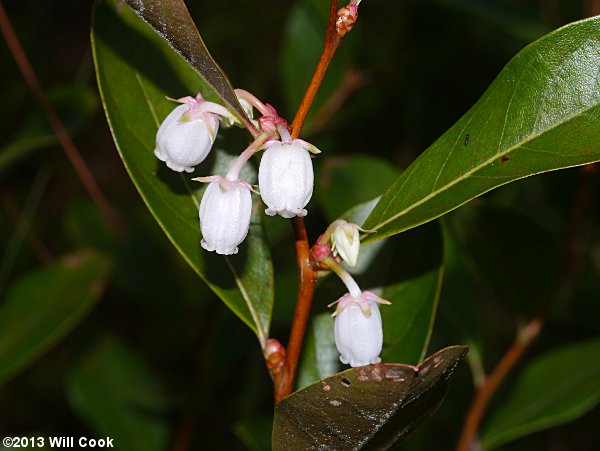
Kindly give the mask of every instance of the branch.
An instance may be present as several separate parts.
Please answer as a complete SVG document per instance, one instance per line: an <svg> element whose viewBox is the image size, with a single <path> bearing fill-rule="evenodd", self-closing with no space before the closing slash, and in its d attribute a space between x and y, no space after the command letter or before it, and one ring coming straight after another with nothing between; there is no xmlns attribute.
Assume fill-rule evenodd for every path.
<svg viewBox="0 0 600 451"><path fill-rule="evenodd" d="M369 79L366 74L355 69L351 68L345 72L343 79L339 85L311 122L310 133L316 133L325 128L325 127L335 115L338 110L342 107L349 97L368 83Z"/></svg>
<svg viewBox="0 0 600 451"><path fill-rule="evenodd" d="M530 345L539 334L543 324L543 319L540 317L536 317L525 326L516 342L511 346L494 369L487 377L484 382L478 390L470 407L463 428L456 450L459 451L469 451L478 431L481 421L494 394L505 378L510 371L520 359Z"/></svg>
<svg viewBox="0 0 600 451"><path fill-rule="evenodd" d="M292 392L294 385L298 363L300 356L316 283L316 270L311 267L310 260L310 247L303 218L297 217L292 220L296 244L297 262L299 273L299 289L294 317L287 348L285 352L285 360L282 366L273 371L274 365L270 368L274 383L274 391L276 404ZM331 0L329 17L323 49L318 63L305 94L292 123L290 132L293 139L298 138L306 117L333 57L343 37L352 27L356 19L356 5L346 7L338 12L338 0ZM267 365L274 363L267 359ZM278 357L275 352L275 363Z"/></svg>
<svg viewBox="0 0 600 451"><path fill-rule="evenodd" d="M293 391L297 367L301 352L313 297L316 284L317 274L310 265L310 248L303 218L297 217L292 220L296 244L297 262L299 273L299 288L293 322L287 347L285 363L279 378L275 377L275 404Z"/></svg>
<svg viewBox="0 0 600 451"><path fill-rule="evenodd" d="M341 39L336 29L336 24L338 8L338 0L331 0L329 19L326 32L324 46L319 61L300 105L292 122L291 131L292 138L297 138L299 135L307 115L329 66L340 43Z"/></svg>
<svg viewBox="0 0 600 451"><path fill-rule="evenodd" d="M122 236L122 228L113 213L104 195L97 184L91 172L47 97L10 22L3 5L0 1L0 31L3 35L9 49L21 73L47 120L60 144L85 188L102 215L118 236Z"/></svg>
<svg viewBox="0 0 600 451"><path fill-rule="evenodd" d="M577 255L576 239L585 211L585 207L589 198L590 183L598 168L598 164L591 164L581 167L579 183L575 195L564 242L561 270L557 280L556 296L542 308L541 312L524 327L520 331L515 342L506 352L492 372L488 375L476 393L466 417L456 451L469 451L477 435L481 421L493 396L510 371L520 359L531 344L537 337L551 308L568 282L574 268Z"/></svg>

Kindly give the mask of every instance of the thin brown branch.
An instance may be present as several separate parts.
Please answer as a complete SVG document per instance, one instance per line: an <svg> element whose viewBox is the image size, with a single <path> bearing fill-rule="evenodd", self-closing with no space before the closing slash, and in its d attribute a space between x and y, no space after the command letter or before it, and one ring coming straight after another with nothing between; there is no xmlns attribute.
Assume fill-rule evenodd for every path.
<svg viewBox="0 0 600 451"><path fill-rule="evenodd" d="M469 409L456 450L459 451L469 451L476 436L482 419L492 398L496 391L510 371L520 359L539 333L543 324L542 318L536 317L527 324L523 329L518 340L511 346L491 373L486 378L483 384L477 391L473 401Z"/></svg>
<svg viewBox="0 0 600 451"><path fill-rule="evenodd" d="M47 120L60 144L71 163L84 187L107 222L119 236L122 236L122 228L113 213L104 195L97 184L91 172L46 95L10 22L2 3L0 1L0 30L15 61L21 73Z"/></svg>
<svg viewBox="0 0 600 451"><path fill-rule="evenodd" d="M297 261L299 272L299 289L294 317L287 348L285 362L280 370L272 374L274 385L275 404L292 392L309 316L316 282L316 272L310 265L310 247L303 218L296 217L292 221L296 243ZM341 41L336 25L338 18L338 0L331 0L330 11L323 49L318 63L306 92L293 120L290 132L293 139L298 137L307 115L332 59ZM349 27L344 34L352 27Z"/></svg>
<svg viewBox="0 0 600 451"><path fill-rule="evenodd" d="M584 8L585 8L584 12L586 16L592 16L599 15L600 13L600 0L584 0Z"/></svg>
<svg viewBox="0 0 600 451"><path fill-rule="evenodd" d="M468 411L458 443L456 451L467 451L471 449L488 406L493 396L510 371L518 362L532 343L538 336L543 326L545 319L567 284L575 266L575 261L578 255L577 238L589 198L591 180L598 169L597 163L581 167L579 182L574 198L567 230L565 234L562 259L562 266L557 279L556 296L544 305L538 315L531 320L525 327L521 329L515 342L506 352L492 372L487 376L478 390Z"/></svg>
<svg viewBox="0 0 600 451"><path fill-rule="evenodd" d="M294 118L291 128L291 136L296 139L299 135L307 115L325 75L330 64L341 41L341 39L336 29L336 24L338 8L338 0L331 0L329 19L326 32L324 46L318 64L314 72L309 85Z"/></svg>
<svg viewBox="0 0 600 451"><path fill-rule="evenodd" d="M295 380L296 371L301 352L313 297L317 278L315 273L310 264L310 248L306 229L302 218L296 217L292 221L294 231L299 275L299 288L293 322L287 347L284 369L274 380L275 404L292 392Z"/></svg>
<svg viewBox="0 0 600 451"><path fill-rule="evenodd" d="M32 226L30 221L26 214L20 210L14 198L10 192L4 189L0 197L0 201L4 210L14 226L23 230L25 240L34 254L35 254L41 264L48 265L54 261L54 257L46 245L42 241Z"/></svg>

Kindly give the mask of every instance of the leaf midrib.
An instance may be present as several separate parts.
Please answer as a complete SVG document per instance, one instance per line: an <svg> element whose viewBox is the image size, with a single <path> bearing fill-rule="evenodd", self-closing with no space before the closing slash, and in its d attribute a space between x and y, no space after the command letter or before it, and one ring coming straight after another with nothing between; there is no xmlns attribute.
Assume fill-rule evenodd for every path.
<svg viewBox="0 0 600 451"><path fill-rule="evenodd" d="M597 102L584 108L578 110L561 118L550 126L528 135L522 140L510 146L505 150L495 154L490 158L484 161L440 188L431 192L431 193L387 219L370 228L372 230L377 230L395 220L403 216L414 209L434 198L439 194L466 179L477 172L501 157L508 154L514 150L541 136L559 126L564 124L597 107L600 103L597 98ZM397 193L394 197L388 201L388 205L392 203L401 193Z"/></svg>

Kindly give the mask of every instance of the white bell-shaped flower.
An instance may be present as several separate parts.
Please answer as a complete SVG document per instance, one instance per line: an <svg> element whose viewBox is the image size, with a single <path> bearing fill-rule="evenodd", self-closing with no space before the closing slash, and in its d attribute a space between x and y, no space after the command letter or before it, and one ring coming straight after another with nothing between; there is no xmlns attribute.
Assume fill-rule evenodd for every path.
<svg viewBox="0 0 600 451"><path fill-rule="evenodd" d="M336 346L340 355L340 361L345 364L349 364L353 367L362 366L381 362L380 356L383 340L382 321L378 306L379 303L390 304L369 291L364 291L356 298L347 293L338 300L338 307L335 313L334 333Z"/></svg>
<svg viewBox="0 0 600 451"><path fill-rule="evenodd" d="M341 220L338 220L331 237L333 255L336 256L338 255L352 267L356 266L360 249L360 228L358 225Z"/></svg>
<svg viewBox="0 0 600 451"><path fill-rule="evenodd" d="M294 140L290 142L276 141L268 145L262 157L259 168L259 188L262 199L267 207L265 214L272 216L278 214L285 218L291 218L297 216L304 216L308 213L304 208L312 197L314 177L312 163L308 149L315 151L313 147L301 140Z"/></svg>
<svg viewBox="0 0 600 451"><path fill-rule="evenodd" d="M159 128L156 137L156 147L154 152L157 158L165 162L170 169L179 172L192 172L195 166L205 160L211 149L218 129L219 123L210 113L194 115L192 119L186 116L191 107L185 103L178 106L168 115Z"/></svg>
<svg viewBox="0 0 600 451"><path fill-rule="evenodd" d="M214 175L201 200L199 212L200 225L203 238L201 244L204 249L225 255L236 254L238 250L238 245L244 240L248 233L252 208L252 203L249 183L242 181L231 181Z"/></svg>

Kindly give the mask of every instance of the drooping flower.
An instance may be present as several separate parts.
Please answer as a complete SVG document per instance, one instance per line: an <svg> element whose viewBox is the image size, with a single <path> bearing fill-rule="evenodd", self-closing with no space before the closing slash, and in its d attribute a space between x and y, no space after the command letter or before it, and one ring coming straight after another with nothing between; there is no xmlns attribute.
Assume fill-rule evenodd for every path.
<svg viewBox="0 0 600 451"><path fill-rule="evenodd" d="M333 255L336 256L338 255L352 267L356 266L360 249L360 236L359 231L361 230L359 226L355 224L347 222L343 220L338 220L332 233L331 238Z"/></svg>
<svg viewBox="0 0 600 451"><path fill-rule="evenodd" d="M232 115L222 106L205 100L200 95L195 98L187 97L177 100L182 104L177 106L164 120L158 130L156 137L156 147L154 153L159 160L164 161L169 168L178 172L192 172L195 166L205 160L211 149L219 128L219 118L228 118Z"/></svg>
<svg viewBox="0 0 600 451"><path fill-rule="evenodd" d="M278 214L285 218L291 218L297 216L304 216L308 213L305 208L312 196L314 177L312 163L309 152L319 152L315 147L304 141L298 139L287 141L272 141L267 144L259 166L259 188L263 202L267 205L265 213L271 216Z"/></svg>
<svg viewBox="0 0 600 451"><path fill-rule="evenodd" d="M383 337L382 322L378 304L389 304L389 302L380 298L370 291L363 291L357 296L352 296L349 292L336 301L338 305L335 314L334 332L336 347L340 355L340 361L345 364L349 364L353 367L362 366L381 362L379 355L382 349Z"/></svg>
<svg viewBox="0 0 600 451"><path fill-rule="evenodd" d="M248 233L252 208L252 202L250 192L251 185L244 181L238 180L232 181L219 176L212 176L195 180L210 182L201 200L199 212L200 226L202 234L201 244L204 249L225 255L236 254L238 250L238 245L244 240Z"/></svg>

